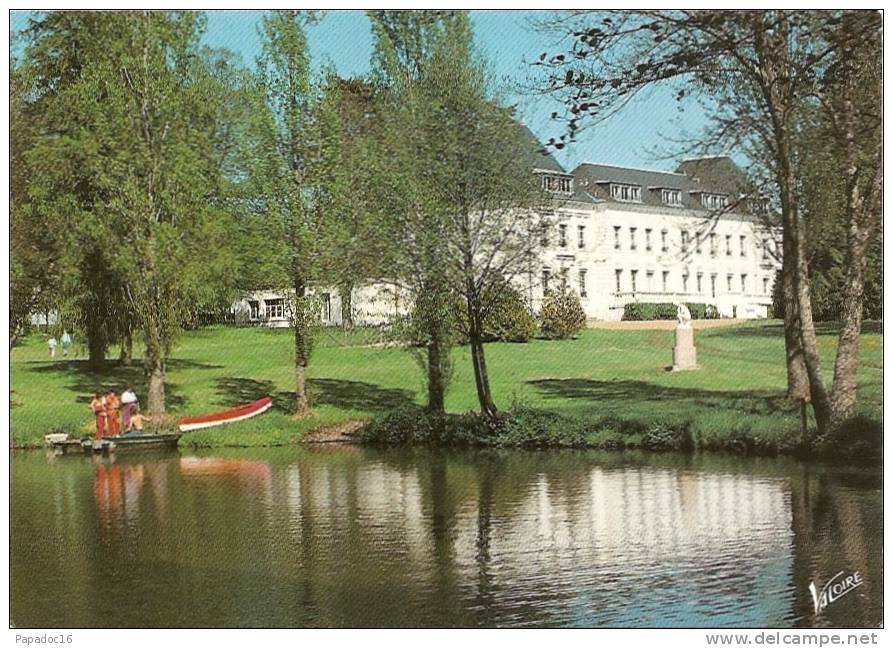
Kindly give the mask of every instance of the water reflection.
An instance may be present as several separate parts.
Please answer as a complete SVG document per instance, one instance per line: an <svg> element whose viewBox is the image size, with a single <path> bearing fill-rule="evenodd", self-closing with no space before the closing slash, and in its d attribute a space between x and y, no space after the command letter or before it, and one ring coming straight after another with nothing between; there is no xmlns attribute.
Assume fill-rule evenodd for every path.
<svg viewBox="0 0 893 648"><path fill-rule="evenodd" d="M581 453L379 451L319 452L285 449L193 456L157 455L134 459L53 461L27 454L13 457L13 615L16 625L303 626L718 626L873 625L881 623L880 490L879 475L835 471L782 461ZM820 584L841 570L861 571L867 583L815 618L807 587L813 578ZM122 603L102 612L71 600L94 596L100 591ZM66 603L49 610L39 601L62 589ZM49 523L52 534L38 532Z"/></svg>

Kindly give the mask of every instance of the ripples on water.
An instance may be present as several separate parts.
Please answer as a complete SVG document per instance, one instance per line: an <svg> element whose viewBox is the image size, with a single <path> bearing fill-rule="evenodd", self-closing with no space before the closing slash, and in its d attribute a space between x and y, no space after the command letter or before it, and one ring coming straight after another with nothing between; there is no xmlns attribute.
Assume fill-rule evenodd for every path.
<svg viewBox="0 0 893 648"><path fill-rule="evenodd" d="M287 449L104 459L69 457L50 460L38 453L15 454L12 461L12 621L19 626L579 626L584 627L874 625L881 624L881 476L871 473L836 471L789 461L572 452L486 452L378 451L350 448L315 452ZM867 583L815 618L807 587L813 578L820 584L841 570L861 572Z"/></svg>

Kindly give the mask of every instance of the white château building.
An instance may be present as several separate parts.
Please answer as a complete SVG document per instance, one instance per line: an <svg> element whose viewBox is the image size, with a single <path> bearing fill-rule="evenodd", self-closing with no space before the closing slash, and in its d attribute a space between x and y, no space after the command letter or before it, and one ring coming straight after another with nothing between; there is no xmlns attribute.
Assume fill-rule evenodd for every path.
<svg viewBox="0 0 893 648"><path fill-rule="evenodd" d="M551 215L554 226L544 239L539 272L517 279L518 287L534 311L539 309L545 289L562 281L578 292L585 311L590 320L620 320L626 303L690 302L715 306L722 318L766 318L770 307L774 280L778 266L778 232L765 226L758 213L765 208L744 198L744 175L728 156L708 157L682 161L676 173L585 162L569 173L543 150L535 160L533 172L541 177L544 188L555 197ZM407 312L408 296L386 282L375 282L355 289L351 302L355 324L382 324L394 315ZM236 321L277 326L289 325L288 299L278 292L254 292L234 306ZM341 324L341 300L336 290L319 290L323 324Z"/></svg>

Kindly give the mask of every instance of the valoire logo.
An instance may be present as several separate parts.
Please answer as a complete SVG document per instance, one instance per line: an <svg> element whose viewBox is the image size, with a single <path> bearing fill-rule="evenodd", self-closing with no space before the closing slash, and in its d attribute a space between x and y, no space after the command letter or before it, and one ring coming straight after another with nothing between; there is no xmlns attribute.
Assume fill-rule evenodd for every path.
<svg viewBox="0 0 893 648"><path fill-rule="evenodd" d="M861 574L857 571L843 578L845 572L841 571L829 580L819 593L816 587L814 581L810 583L809 588L814 604L815 614L817 615L829 605L851 591L862 585L863 581Z"/></svg>

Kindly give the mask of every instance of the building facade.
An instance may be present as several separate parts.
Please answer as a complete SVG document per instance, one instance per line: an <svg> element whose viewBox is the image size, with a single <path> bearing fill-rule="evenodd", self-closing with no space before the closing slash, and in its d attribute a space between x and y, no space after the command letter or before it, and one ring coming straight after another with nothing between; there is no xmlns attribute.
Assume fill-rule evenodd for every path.
<svg viewBox="0 0 893 648"><path fill-rule="evenodd" d="M556 224L543 250L540 278L528 277L528 299L537 307L546 288L561 280L578 292L588 317L597 320L620 320L626 303L686 302L713 305L723 318L766 318L772 302L772 290L778 266L778 231L765 225L757 207L744 199L735 177L742 175L728 157L687 160L676 173L583 163L568 176L573 180L566 199L557 206ZM560 177L556 171L542 170L544 177Z"/></svg>
<svg viewBox="0 0 893 648"><path fill-rule="evenodd" d="M675 173L584 162L568 174L546 151L540 151L532 169L554 200L548 215L552 224L544 236L536 270L514 280L534 312L540 309L545 292L562 282L578 293L589 320L621 320L626 303L701 303L714 306L721 317L748 319L768 317L774 282L780 263L779 231L765 224L765 206L746 198L744 175L729 157L722 156L684 160ZM379 325L408 312L409 296L387 282L371 282L356 288L351 297L352 318L356 324ZM290 315L288 295L270 291L252 293L234 306L235 321L287 327ZM316 290L321 299L321 320L328 325L342 324L342 301L336 289Z"/></svg>

